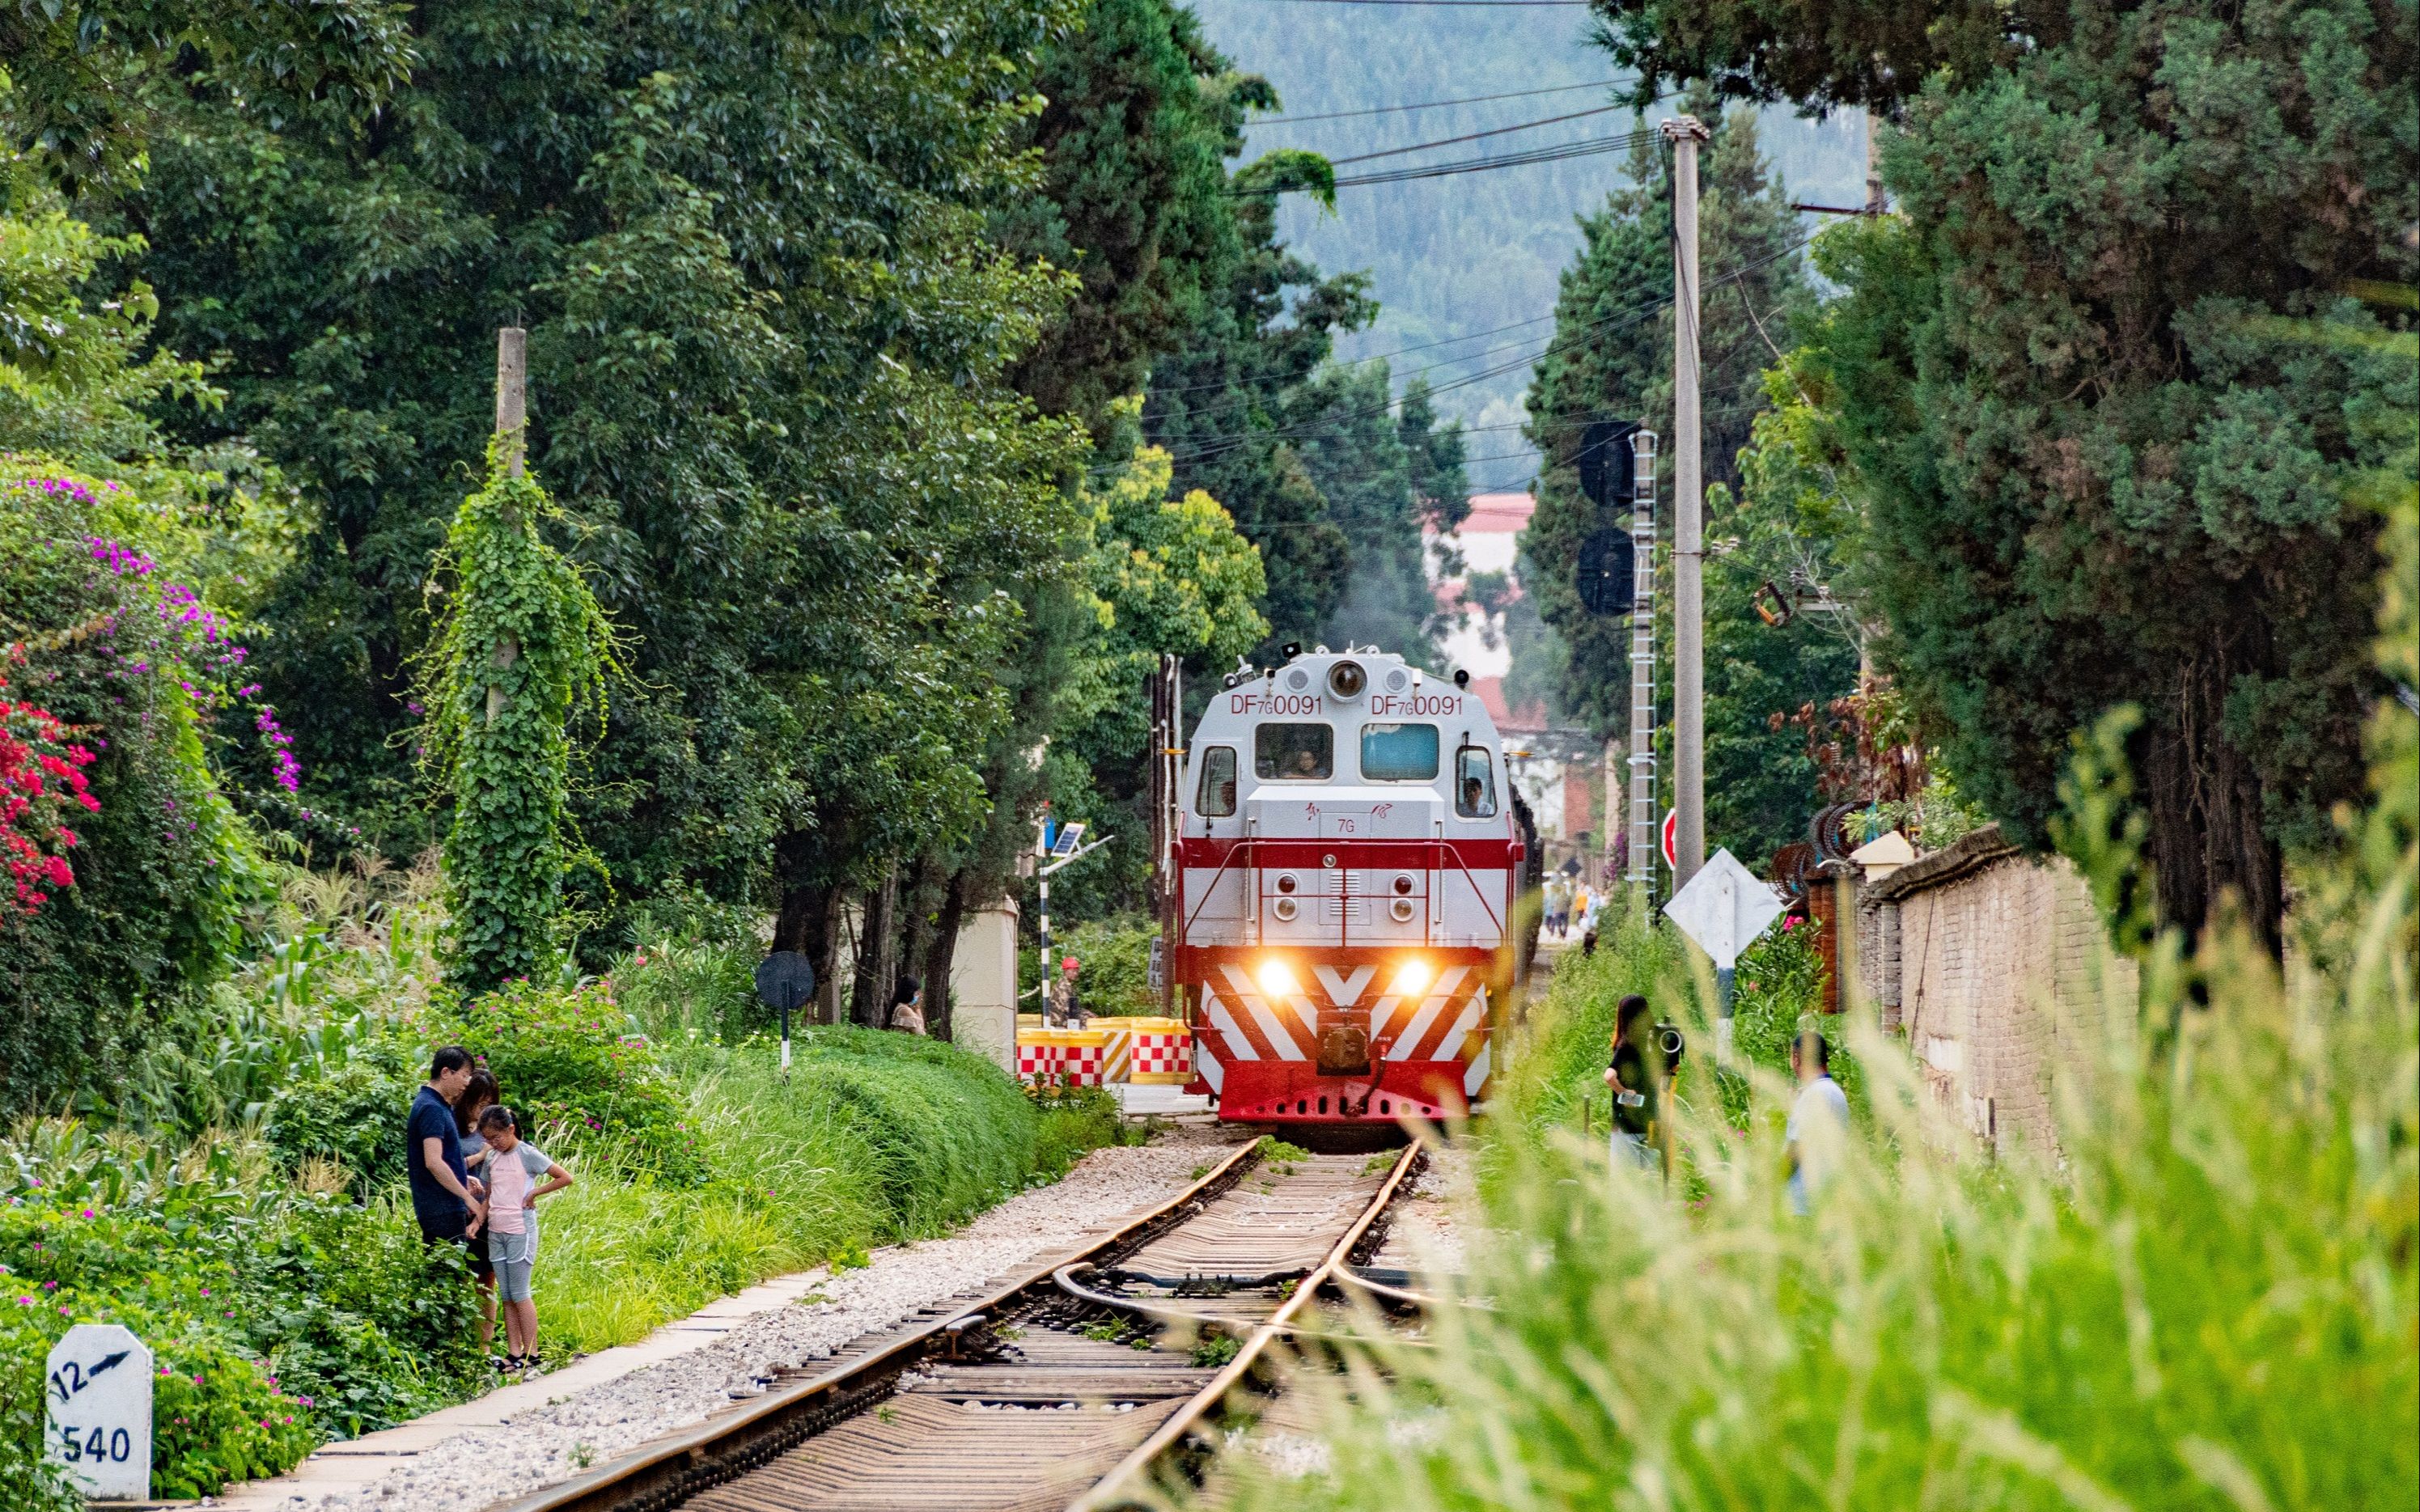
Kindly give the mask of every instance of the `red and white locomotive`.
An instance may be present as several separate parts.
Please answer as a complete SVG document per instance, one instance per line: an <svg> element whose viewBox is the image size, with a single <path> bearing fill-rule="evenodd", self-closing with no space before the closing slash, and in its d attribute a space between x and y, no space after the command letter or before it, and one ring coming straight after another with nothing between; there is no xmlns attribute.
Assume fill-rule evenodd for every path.
<svg viewBox="0 0 2420 1512"><path fill-rule="evenodd" d="M1499 1063L1497 1017L1528 954L1524 894L1534 873L1535 834L1511 784L1494 723L1462 675L1449 682L1375 650L1297 654L1280 667L1229 674L1182 752L1164 748L1163 938L1170 995L1194 1030L1196 1091L1212 1095L1224 1120L1290 1124L1390 1123L1405 1116L1435 1119L1463 1114L1485 1096Z"/></svg>

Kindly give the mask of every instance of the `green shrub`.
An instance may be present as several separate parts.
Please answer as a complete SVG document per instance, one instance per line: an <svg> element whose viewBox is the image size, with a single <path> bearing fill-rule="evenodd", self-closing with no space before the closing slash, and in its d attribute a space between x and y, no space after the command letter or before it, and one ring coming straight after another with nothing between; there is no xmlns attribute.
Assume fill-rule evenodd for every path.
<svg viewBox="0 0 2420 1512"><path fill-rule="evenodd" d="M0 929L0 980L9 984L8 1012L0 1013L0 1115L61 1110L76 1090L119 1081L163 1013L226 971L241 943L246 911L265 900L264 875L251 833L225 794L211 752L244 735L256 711L235 695L223 621L153 557L166 552L178 504L137 500L134 488L26 456L10 456L0 481L0 625L32 648L6 671L7 699L35 702L78 731L77 742L96 758L83 771L98 810L75 814L71 886L52 887L50 902Z"/></svg>
<svg viewBox="0 0 2420 1512"><path fill-rule="evenodd" d="M755 994L753 971L764 951L752 939L742 942L707 940L684 942L666 938L643 946L615 966L611 976L615 997L647 1035L675 1044L694 1039L732 1044L774 1024L777 1015Z"/></svg>
<svg viewBox="0 0 2420 1512"><path fill-rule="evenodd" d="M279 1389L244 1336L256 1323L255 1298L238 1265L256 1233L265 1207L225 1146L181 1157L126 1138L99 1139L73 1123L38 1126L0 1150L0 1309L17 1316L0 1363L9 1409L0 1459L40 1454L39 1384L49 1346L75 1321L122 1321L150 1347L162 1374L155 1383L153 1490L165 1496L211 1494L231 1479L283 1473L318 1441L310 1407Z"/></svg>
<svg viewBox="0 0 2420 1512"><path fill-rule="evenodd" d="M679 1090L653 1048L614 999L610 982L585 982L570 989L517 980L470 1003L431 1014L423 1026L432 1043L459 1042L471 1050L497 1078L505 1100L533 1137L588 1150L610 1151L614 1163L675 1182L695 1182L705 1176L705 1165Z"/></svg>
<svg viewBox="0 0 2420 1512"><path fill-rule="evenodd" d="M341 1162L365 1190L404 1179L406 1172L404 1118L419 1083L365 1059L318 1069L277 1092L269 1103L262 1132L290 1169L316 1156Z"/></svg>
<svg viewBox="0 0 2420 1512"><path fill-rule="evenodd" d="M846 1026L811 1029L799 1042L793 1080L799 1091L826 1099L846 1111L871 1152L883 1200L904 1234L937 1232L1022 1187L1034 1169L1037 1120L1016 1082L984 1058L933 1040Z"/></svg>
<svg viewBox="0 0 2420 1512"><path fill-rule="evenodd" d="M546 1339L586 1350L633 1341L663 1322L766 1277L942 1230L1115 1138L1119 1124L1105 1094L1038 1109L1003 1072L978 1057L921 1038L848 1027L813 1027L798 1037L793 1073L782 1076L776 1045L761 1038L732 1047L698 1046L684 1057L690 1112L711 1179L682 1189L598 1159L579 1165L580 1184L547 1203L547 1253L535 1282Z"/></svg>
<svg viewBox="0 0 2420 1512"><path fill-rule="evenodd" d="M1092 1149L1140 1141L1144 1134L1126 1126L1116 1100L1105 1088L1069 1088L1034 1100L1039 1116L1034 1150L1033 1172L1027 1184L1038 1185L1055 1180Z"/></svg>
<svg viewBox="0 0 2420 1512"><path fill-rule="evenodd" d="M154 1388L153 1494L167 1497L213 1496L232 1482L272 1476L289 1469L321 1442L308 1407L271 1380L259 1362L242 1352L238 1345L207 1325L196 1325L152 1345L158 1369Z"/></svg>
<svg viewBox="0 0 2420 1512"><path fill-rule="evenodd" d="M271 1362L276 1379L289 1395L310 1397L314 1418L339 1436L358 1436L437 1409L481 1383L481 1354L474 1331L477 1305L460 1251L423 1245L407 1204L397 1196L366 1207L325 1197L290 1200L264 1228L240 1265L249 1309L243 1336Z"/></svg>

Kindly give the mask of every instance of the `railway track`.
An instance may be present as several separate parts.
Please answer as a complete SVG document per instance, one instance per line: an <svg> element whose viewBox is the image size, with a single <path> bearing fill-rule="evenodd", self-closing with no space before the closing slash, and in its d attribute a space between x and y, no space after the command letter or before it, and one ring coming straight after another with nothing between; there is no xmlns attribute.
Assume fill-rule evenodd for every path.
<svg viewBox="0 0 2420 1512"><path fill-rule="evenodd" d="M560 1486L492 1507L494 1512L1080 1512L1140 1505L1156 1473L1198 1453L1231 1396L1267 1369L1271 1344L1295 1329L1305 1307L1381 1236L1386 1211L1422 1160L1417 1144L1390 1156L1334 1155L1276 1163L1249 1144L1223 1159L1181 1196L1069 1256L1059 1256L973 1296L953 1300L852 1349L822 1369L776 1381L764 1395Z"/></svg>

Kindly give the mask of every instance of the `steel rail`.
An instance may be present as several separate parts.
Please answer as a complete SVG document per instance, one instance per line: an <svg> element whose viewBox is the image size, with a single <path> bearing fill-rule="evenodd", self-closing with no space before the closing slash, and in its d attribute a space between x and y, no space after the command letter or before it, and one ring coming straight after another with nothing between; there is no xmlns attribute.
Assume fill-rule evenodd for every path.
<svg viewBox="0 0 2420 1512"><path fill-rule="evenodd" d="M1188 1440L1201 1435L1202 1426L1248 1376L1256 1363L1278 1337L1300 1332L1293 1321L1323 1287L1348 1267L1349 1257L1424 1156L1424 1147L1417 1140L1409 1143L1369 1204L1271 1318L1255 1328L1241 1345L1235 1357L1182 1408L1067 1508L1067 1512L1117 1512L1157 1505L1144 1491L1152 1466Z"/></svg>
<svg viewBox="0 0 2420 1512"><path fill-rule="evenodd" d="M903 1373L936 1352L953 1352L963 1335L1026 1293L1054 1290L1054 1273L1071 1262L1063 1257L1023 1273L948 1315L907 1330L866 1355L799 1381L776 1387L748 1404L683 1432L655 1441L622 1458L544 1490L492 1504L488 1512L654 1512L754 1470L824 1428L886 1396ZM1193 1211L1236 1184L1260 1157L1259 1140L1238 1147L1181 1194L1078 1250L1078 1260L1154 1237L1192 1217ZM1370 1213L1355 1228L1367 1228Z"/></svg>

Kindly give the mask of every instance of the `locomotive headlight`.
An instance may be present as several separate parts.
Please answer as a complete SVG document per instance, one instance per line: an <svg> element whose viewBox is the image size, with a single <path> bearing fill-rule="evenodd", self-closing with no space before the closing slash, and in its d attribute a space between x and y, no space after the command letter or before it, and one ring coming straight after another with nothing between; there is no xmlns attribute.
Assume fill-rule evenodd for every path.
<svg viewBox="0 0 2420 1512"><path fill-rule="evenodd" d="M1347 701L1357 698L1367 686L1367 673L1358 663L1347 660L1338 662L1332 666L1328 677L1328 687L1333 697Z"/></svg>
<svg viewBox="0 0 2420 1512"><path fill-rule="evenodd" d="M1433 979L1433 971L1424 960L1415 958L1405 962L1396 974L1390 991L1393 995L1404 997L1419 995L1427 988Z"/></svg>
<svg viewBox="0 0 2420 1512"><path fill-rule="evenodd" d="M1290 996L1298 991L1298 984L1293 973L1282 960L1272 957L1263 963L1257 974L1257 979L1264 993L1273 997Z"/></svg>

